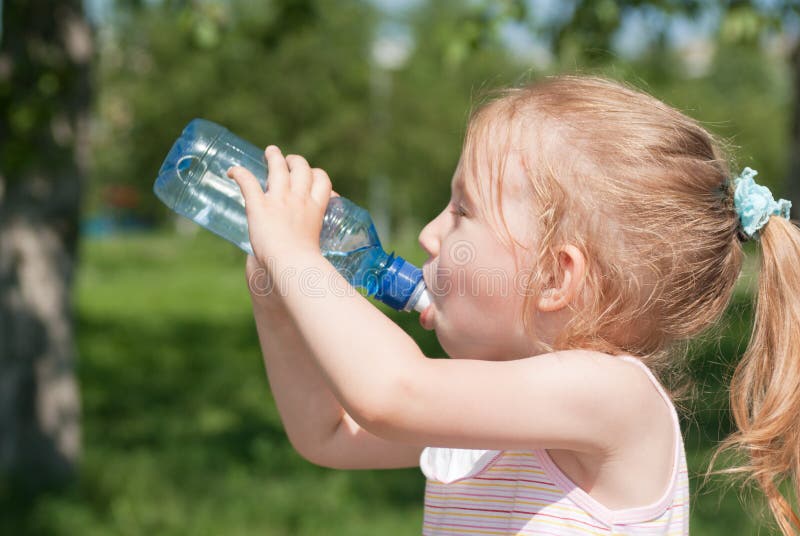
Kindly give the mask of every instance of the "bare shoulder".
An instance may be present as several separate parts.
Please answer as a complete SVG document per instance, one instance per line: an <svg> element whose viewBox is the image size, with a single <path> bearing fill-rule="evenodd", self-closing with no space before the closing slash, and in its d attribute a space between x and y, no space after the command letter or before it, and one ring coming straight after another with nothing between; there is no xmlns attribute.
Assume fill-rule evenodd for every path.
<svg viewBox="0 0 800 536"><path fill-rule="evenodd" d="M591 382L599 391L599 402L610 410L611 414L621 417L615 427L617 431L611 437L628 438L632 435L639 436L644 433L666 436L673 436L672 405L657 379L642 361L632 356L619 356L591 350L577 350L568 352L551 354L561 359L569 359L573 368L593 377Z"/></svg>
<svg viewBox="0 0 800 536"><path fill-rule="evenodd" d="M671 408L671 404L666 393L658 380L646 364L639 357L611 355L599 352L592 352L594 356L608 372L613 382L624 388L624 398L631 402L648 402L667 409Z"/></svg>
<svg viewBox="0 0 800 536"><path fill-rule="evenodd" d="M618 389L617 410L624 418L617 431L616 442L609 445L609 451L625 467L639 467L643 474L656 474L655 482L664 482L663 478L669 474L673 461L674 445L680 442L680 431L675 423L674 406L658 380L641 360L632 356L622 357L598 353L595 357L609 373L612 383ZM642 456L643 451L651 454L646 457Z"/></svg>
<svg viewBox="0 0 800 536"><path fill-rule="evenodd" d="M567 359L571 361L570 365L587 373L600 374L602 379L613 385L624 386L630 396L640 395L649 396L656 395L656 399L662 399L659 389L654 382L655 378L644 363L637 357L627 355L623 356L607 354L599 351L581 349L550 353L555 359Z"/></svg>
<svg viewBox="0 0 800 536"><path fill-rule="evenodd" d="M632 356L618 356L592 350L577 349L554 352L535 359L548 359L568 367L570 371L588 377L598 387L615 392L622 398L630 402L640 398L664 402L661 395L647 366L637 358Z"/></svg>

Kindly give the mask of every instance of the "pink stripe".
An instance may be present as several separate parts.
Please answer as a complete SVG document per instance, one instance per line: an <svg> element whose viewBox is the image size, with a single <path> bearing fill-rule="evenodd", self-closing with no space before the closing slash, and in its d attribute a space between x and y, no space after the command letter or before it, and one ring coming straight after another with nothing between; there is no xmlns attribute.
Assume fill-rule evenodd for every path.
<svg viewBox="0 0 800 536"><path fill-rule="evenodd" d="M538 527L535 528L535 532L528 532L527 527L523 527L519 530L525 530L525 532L519 532L516 534L534 534L538 536L563 536L563 532L552 532L548 530L543 530ZM461 532L454 532L445 528L446 531L451 534L455 534L457 536L461 536ZM433 534L430 532L426 532L423 527L423 536ZM435 533L440 534L439 529L441 528L437 526L433 527L437 532Z"/></svg>
<svg viewBox="0 0 800 536"><path fill-rule="evenodd" d="M516 469L520 468L531 469L535 469L544 470L541 466L537 464L531 464L509 463L497 463L492 466L492 469L497 468L512 468Z"/></svg>
<svg viewBox="0 0 800 536"><path fill-rule="evenodd" d="M576 518L570 517L555 516L555 515L543 513L541 511L535 512L531 512L520 510L506 510L494 509L472 508L453 506L439 506L429 505L430 507L435 508L457 510L462 510L484 512L488 512L512 514L514 513L526 515L546 517L575 522L594 528L605 530L609 527L606 526L599 526Z"/></svg>
<svg viewBox="0 0 800 536"><path fill-rule="evenodd" d="M513 490L494 490L490 492L482 492L478 490L466 490L462 492L456 491L450 493L444 494L440 500L433 497L426 497L426 499L445 501L458 501L461 496L479 498L487 497L514 500L537 500L544 501L548 503L554 503L558 502L563 498L563 494L550 493L545 491L532 493L522 494L514 493Z"/></svg>
<svg viewBox="0 0 800 536"><path fill-rule="evenodd" d="M451 529L456 530L460 528L483 529L503 530L503 527L492 527L471 525L455 523L448 523L446 524L438 525L434 528L438 529L442 528L447 529ZM515 530L514 534L519 534L519 532ZM518 530L521 530L525 527L522 527ZM461 534L460 532L456 534Z"/></svg>
<svg viewBox="0 0 800 536"><path fill-rule="evenodd" d="M448 524L440 524L435 527L438 528L463 528L482 529L486 529L488 528L495 529L499 527L490 527L474 525L457 524L453 523Z"/></svg>
<svg viewBox="0 0 800 536"><path fill-rule="evenodd" d="M426 500L459 500L453 495L466 496L480 498L486 497L510 499L537 500L547 501L554 504L553 495L556 495L562 498L563 495L559 493L557 494L544 491L543 492L524 494L516 494L509 490L508 495L500 495L498 491L495 491L483 493L471 493L459 491L454 491L446 493L444 499L435 499L431 497L426 498Z"/></svg>
<svg viewBox="0 0 800 536"><path fill-rule="evenodd" d="M475 480L497 481L520 482L534 483L546 485L554 487L552 483L547 481L534 480L519 478L502 478L476 477Z"/></svg>
<svg viewBox="0 0 800 536"><path fill-rule="evenodd" d="M427 497L425 501L432 500L459 500L451 495L455 495L480 498L490 498L513 499L522 499L526 500L535 499L552 502L551 497L547 495L540 496L536 495L530 495L524 496L516 495L510 492L507 495L497 494L499 492L474 493L462 492L458 491L448 495L442 499L436 499L432 497Z"/></svg>

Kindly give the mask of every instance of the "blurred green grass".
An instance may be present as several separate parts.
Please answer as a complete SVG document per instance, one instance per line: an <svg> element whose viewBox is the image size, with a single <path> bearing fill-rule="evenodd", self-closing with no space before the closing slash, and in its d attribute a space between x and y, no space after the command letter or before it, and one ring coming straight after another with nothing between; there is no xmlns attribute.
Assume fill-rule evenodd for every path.
<svg viewBox="0 0 800 536"><path fill-rule="evenodd" d="M0 534L62 535L215 534L330 534L335 535L420 534L424 478L418 470L336 472L311 465L298 456L287 442L266 380L245 283L243 253L205 231L189 237L163 232L82 242L76 291L79 374L82 395L84 455L77 483L33 498L0 484ZM698 483L716 439L727 429L719 420L725 402L720 370L729 365L719 355L738 351L742 334L749 330L749 301L740 293L729 314L730 326L715 339L698 344L688 365L707 393L685 425L693 493L692 534L706 536L769 533L740 506L736 491L722 492L719 478L698 492ZM416 317L383 309L416 339L428 355L443 355L434 335L419 329ZM422 262L423 256L410 237L394 245L413 262Z"/></svg>

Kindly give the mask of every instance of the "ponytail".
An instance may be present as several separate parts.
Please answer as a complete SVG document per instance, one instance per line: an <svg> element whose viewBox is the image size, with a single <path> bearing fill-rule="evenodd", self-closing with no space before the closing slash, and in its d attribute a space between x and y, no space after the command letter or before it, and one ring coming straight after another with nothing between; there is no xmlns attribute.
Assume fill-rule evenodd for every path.
<svg viewBox="0 0 800 536"><path fill-rule="evenodd" d="M738 430L723 442L714 457L724 450L734 450L744 455L746 462L741 466L719 472L740 473L747 476L747 481L755 481L765 494L770 509L784 536L800 534L800 520L789 498L782 493L780 486L789 480L796 497L800 491L800 230L789 220L779 217L769 217L769 223L762 228L759 237L762 252L753 331L747 348L732 377L730 398L732 414Z"/></svg>

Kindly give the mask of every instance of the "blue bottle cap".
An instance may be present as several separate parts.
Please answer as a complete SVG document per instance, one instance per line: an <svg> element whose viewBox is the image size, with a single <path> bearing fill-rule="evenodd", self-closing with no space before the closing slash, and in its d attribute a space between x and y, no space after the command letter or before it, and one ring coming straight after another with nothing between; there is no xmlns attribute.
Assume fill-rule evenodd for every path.
<svg viewBox="0 0 800 536"><path fill-rule="evenodd" d="M375 298L397 310L404 310L408 302L422 278L422 270L404 260L402 257L394 257L381 275L378 285L378 289L375 294Z"/></svg>

